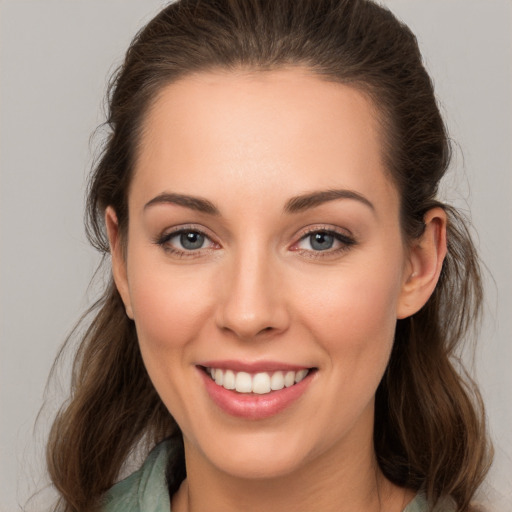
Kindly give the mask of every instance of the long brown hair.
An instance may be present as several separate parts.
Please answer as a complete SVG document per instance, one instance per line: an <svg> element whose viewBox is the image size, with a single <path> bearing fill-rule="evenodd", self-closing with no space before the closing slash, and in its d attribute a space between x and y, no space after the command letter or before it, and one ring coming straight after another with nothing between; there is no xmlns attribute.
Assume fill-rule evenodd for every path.
<svg viewBox="0 0 512 512"><path fill-rule="evenodd" d="M91 175L87 206L87 233L92 244L106 256L109 250L104 223L105 207L114 207L123 236L128 224L127 197L144 117L156 95L165 85L191 73L213 69L239 69L264 70L305 65L323 79L352 85L370 96L378 110L389 174L400 192L402 230L409 241L422 234L424 214L435 205L444 207L448 215L448 252L437 288L425 307L411 317L397 322L395 341L389 365L377 392L374 438L377 460L384 475L394 483L415 490L424 489L430 505L450 494L460 512L467 511L472 496L486 474L490 459L482 402L478 390L461 366L458 356L460 347L480 313L482 290L478 259L466 225L456 210L436 200L439 182L449 166L450 148L446 130L438 110L431 81L424 68L416 39L409 29L383 7L367 0L183 0L170 4L136 35L109 87L108 134L100 157ZM60 507L66 511L92 510L101 495L115 482L128 455L144 440L149 446L170 435L180 436L180 431L151 384L140 355L134 324L127 316L112 279L101 298L91 309L92 318L74 361L71 396L55 420L48 443L47 458L50 475L61 496ZM177 472L184 475L183 458L172 461Z"/></svg>

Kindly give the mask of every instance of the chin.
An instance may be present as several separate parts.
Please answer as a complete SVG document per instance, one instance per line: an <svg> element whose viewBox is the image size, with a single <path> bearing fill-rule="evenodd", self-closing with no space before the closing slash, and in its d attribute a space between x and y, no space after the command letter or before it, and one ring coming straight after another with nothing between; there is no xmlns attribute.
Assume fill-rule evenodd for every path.
<svg viewBox="0 0 512 512"><path fill-rule="evenodd" d="M304 444L297 443L287 435L283 436L274 433L260 434L253 433L249 435L233 435L227 443L222 442L213 444L209 443L204 450L199 449L212 465L222 472L234 477L245 479L269 479L283 477L298 471L308 458Z"/></svg>

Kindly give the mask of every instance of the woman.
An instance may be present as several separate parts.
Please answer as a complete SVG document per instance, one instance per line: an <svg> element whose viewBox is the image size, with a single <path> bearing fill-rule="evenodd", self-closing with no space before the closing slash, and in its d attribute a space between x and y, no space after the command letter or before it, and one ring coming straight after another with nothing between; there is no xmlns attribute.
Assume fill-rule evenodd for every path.
<svg viewBox="0 0 512 512"><path fill-rule="evenodd" d="M112 257L112 278L76 358L73 398L55 421L48 449L49 468L65 510L235 510L465 511L487 470L489 457L479 392L455 370L450 357L480 311L481 287L476 253L458 212L436 200L437 187L450 161L447 137L413 34L386 10L372 2L340 0L258 0L180 1L165 8L134 40L112 86L108 124L112 130L89 185L88 226L92 244ZM116 485L122 466L134 450L156 446L140 470Z"/></svg>

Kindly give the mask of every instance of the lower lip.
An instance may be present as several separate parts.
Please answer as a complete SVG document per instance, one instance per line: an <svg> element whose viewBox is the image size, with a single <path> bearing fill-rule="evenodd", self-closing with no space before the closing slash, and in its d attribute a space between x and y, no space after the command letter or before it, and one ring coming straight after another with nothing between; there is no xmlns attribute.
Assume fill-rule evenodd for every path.
<svg viewBox="0 0 512 512"><path fill-rule="evenodd" d="M269 418L279 413L288 407L301 397L305 392L311 381L314 371L310 371L306 377L300 382L290 387L264 394L244 393L239 393L232 390L228 390L223 387L216 384L214 380L201 369L198 368L205 384L206 389L213 402L225 412L230 415L242 418L255 420Z"/></svg>

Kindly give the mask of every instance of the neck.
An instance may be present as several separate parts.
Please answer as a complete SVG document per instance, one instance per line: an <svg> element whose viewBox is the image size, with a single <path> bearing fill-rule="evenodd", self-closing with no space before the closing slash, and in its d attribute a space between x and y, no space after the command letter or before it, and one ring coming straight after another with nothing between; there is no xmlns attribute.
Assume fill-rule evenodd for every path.
<svg viewBox="0 0 512 512"><path fill-rule="evenodd" d="M238 512L241 508L248 512L270 512L288 510L303 512L314 510L325 512L400 512L411 495L390 483L379 470L374 455L373 446L370 441L364 448L357 451L356 457L340 457L339 450L333 450L314 459L290 474L271 478L242 478L227 474L206 463L199 453L186 443L187 478L172 499L172 512L198 512L206 510L210 512Z"/></svg>

